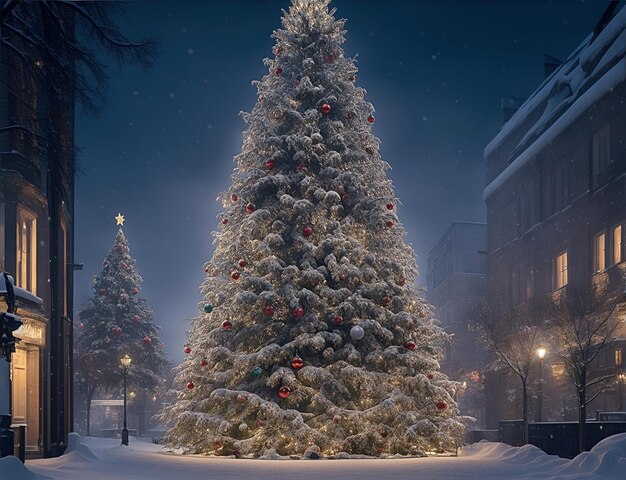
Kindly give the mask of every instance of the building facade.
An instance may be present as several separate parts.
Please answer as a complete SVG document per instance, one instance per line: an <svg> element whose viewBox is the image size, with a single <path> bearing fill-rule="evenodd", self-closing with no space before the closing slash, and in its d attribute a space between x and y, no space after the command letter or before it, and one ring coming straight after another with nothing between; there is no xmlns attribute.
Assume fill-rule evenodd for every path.
<svg viewBox="0 0 626 480"><path fill-rule="evenodd" d="M21 338L11 364L12 393L11 406L14 423L26 424L26 450L33 455L55 456L63 453L72 424L72 340L74 201L74 105L64 101L47 86L28 73L9 48L0 48L0 269L13 274L16 285L43 299L42 306L17 301L18 313L25 324L15 335Z"/></svg>
<svg viewBox="0 0 626 480"><path fill-rule="evenodd" d="M544 295L557 296L567 291L568 286L605 283L611 288L621 288L626 269L624 244L626 223L626 53L623 47L626 36L626 8L622 9L595 29L561 65L549 71L546 79L509 119L485 150L487 174L484 196L487 208L487 295L504 315L516 306ZM626 333L622 330L604 360L617 374L626 367L621 352L626 350ZM616 382L587 409L620 409L617 392L621 386ZM498 409L493 409L494 417L499 415Z"/></svg>
<svg viewBox="0 0 626 480"><path fill-rule="evenodd" d="M477 353L475 338L471 331L471 310L485 299L485 281L486 223L454 222L446 232L430 251L428 256L427 295L428 302L435 307L436 317L447 331L453 335L454 343L446 349L446 355L442 363L442 368L448 375L457 376L460 371L478 369L481 358L474 359L468 352Z"/></svg>
<svg viewBox="0 0 626 480"><path fill-rule="evenodd" d="M436 317L447 332L452 335L452 344L445 347L445 356L441 363L441 370L451 378L465 383L466 388L458 399L462 412L477 418L477 424L482 425L484 417L484 405L482 398L485 377L483 371L487 358L485 350L472 330L472 319L473 309L485 299L486 255L486 223L454 222L432 248L428 254L427 297L429 303L434 306Z"/></svg>

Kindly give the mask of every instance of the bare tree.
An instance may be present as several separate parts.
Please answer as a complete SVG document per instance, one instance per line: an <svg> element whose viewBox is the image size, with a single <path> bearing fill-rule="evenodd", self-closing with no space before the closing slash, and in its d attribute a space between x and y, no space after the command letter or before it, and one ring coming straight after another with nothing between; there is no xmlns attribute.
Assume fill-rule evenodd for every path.
<svg viewBox="0 0 626 480"><path fill-rule="evenodd" d="M137 42L130 41L113 22L114 16L123 12L123 6L119 2L48 0L1 0L0 5L0 55L8 65L7 80L13 76L10 90L13 106L9 115L1 120L0 135L12 135L10 142L12 149L15 143L23 154L61 150L60 159L57 165L63 175L70 175L74 170L73 145L60 147L64 143L62 126L72 121L65 117L55 123L48 112L58 112L60 107L73 112L75 102L79 103L87 114L96 114L106 101L108 76L102 54L108 54L120 64L135 64L147 68L156 57L156 41L145 38ZM47 105L41 105L41 98L47 99Z"/></svg>
<svg viewBox="0 0 626 480"><path fill-rule="evenodd" d="M536 311L530 307L521 306L508 313L504 314L489 304L481 304L473 313L473 324L483 344L496 356L496 361L490 366L497 370L508 370L520 379L522 390L523 443L527 443L528 405L528 380L531 367L536 358L536 353L542 334L541 323Z"/></svg>
<svg viewBox="0 0 626 480"><path fill-rule="evenodd" d="M579 451L585 451L585 436L586 408L615 378L616 373L593 368L593 362L606 350L610 347L617 334L622 322L617 314L618 306L626 299L622 291L608 291L605 286L601 287L586 284L581 286L569 286L563 296L553 303L549 311L548 322L550 329L549 341L554 353L563 363L567 376L576 391L579 408Z"/></svg>

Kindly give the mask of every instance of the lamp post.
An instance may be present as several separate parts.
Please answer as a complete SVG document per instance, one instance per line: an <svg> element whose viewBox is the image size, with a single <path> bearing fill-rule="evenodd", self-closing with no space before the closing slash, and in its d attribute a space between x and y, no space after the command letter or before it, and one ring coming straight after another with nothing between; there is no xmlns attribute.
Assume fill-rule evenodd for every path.
<svg viewBox="0 0 626 480"><path fill-rule="evenodd" d="M537 400L537 405L535 419L538 423L542 421L543 399L544 368L544 360L546 353L546 349L541 346L536 350L537 355L540 360L540 376L538 389Z"/></svg>
<svg viewBox="0 0 626 480"><path fill-rule="evenodd" d="M122 434L122 445L128 445L127 413L127 371L131 363L131 358L126 353L120 360L123 370L123 389L124 393L123 404L123 417L124 415Z"/></svg>

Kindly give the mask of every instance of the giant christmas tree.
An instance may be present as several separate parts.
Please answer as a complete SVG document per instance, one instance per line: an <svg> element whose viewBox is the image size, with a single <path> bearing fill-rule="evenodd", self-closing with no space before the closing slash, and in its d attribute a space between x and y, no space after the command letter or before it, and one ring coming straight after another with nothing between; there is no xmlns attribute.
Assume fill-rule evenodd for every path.
<svg viewBox="0 0 626 480"><path fill-rule="evenodd" d="M456 385L438 371L442 345L449 338L434 322L430 308L410 281L418 275L412 250L403 240L404 231L396 216L397 198L385 171L388 166L379 156L379 141L372 133L374 107L364 100L365 90L355 85L357 71L354 60L343 56L344 20L335 20L326 0L294 0L282 20L284 29L275 30L275 58L265 60L270 72L258 83L258 104L244 118L248 124L231 187L221 196L224 207L213 257L207 264L200 315L195 319L178 377L181 388L176 402L161 413L169 425L168 444L195 453L258 455L271 448L282 454L331 454L339 452L373 454L418 453L454 447L463 428L453 396Z"/></svg>
<svg viewBox="0 0 626 480"><path fill-rule="evenodd" d="M152 322L152 311L146 299L140 295L142 279L135 266L135 261L131 256L128 242L120 226L111 250L103 260L101 274L94 276L93 295L79 313L80 322L75 325L74 339L75 373L78 390L84 394L87 402L87 430L89 430L89 416L91 400L97 391L108 392L118 391L122 385L121 357L127 354L133 359L128 372L129 385L135 389L146 389L153 392L161 384L166 365L163 347L158 334L159 327ZM123 215L117 217L119 225L123 225Z"/></svg>

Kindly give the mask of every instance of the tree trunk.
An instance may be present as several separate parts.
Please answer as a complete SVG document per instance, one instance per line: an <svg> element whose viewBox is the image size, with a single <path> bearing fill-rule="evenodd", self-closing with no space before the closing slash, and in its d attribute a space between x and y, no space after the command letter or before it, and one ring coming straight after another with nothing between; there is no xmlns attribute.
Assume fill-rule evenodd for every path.
<svg viewBox="0 0 626 480"><path fill-rule="evenodd" d="M578 390L579 412L579 451L582 452L586 450L585 440L586 418L586 369L580 372L580 377L581 382Z"/></svg>
<svg viewBox="0 0 626 480"><path fill-rule="evenodd" d="M522 378L522 396L523 394L522 403L522 410L523 408L522 417L523 422L522 429L523 427L522 438L522 442L524 445L528 443L528 413L527 382L527 378Z"/></svg>

